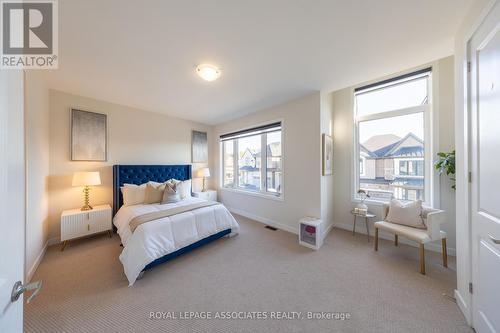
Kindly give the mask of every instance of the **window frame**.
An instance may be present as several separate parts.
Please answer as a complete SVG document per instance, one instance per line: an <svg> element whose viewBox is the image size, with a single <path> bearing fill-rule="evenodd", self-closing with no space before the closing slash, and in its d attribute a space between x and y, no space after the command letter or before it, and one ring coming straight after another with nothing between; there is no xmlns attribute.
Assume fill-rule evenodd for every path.
<svg viewBox="0 0 500 333"><path fill-rule="evenodd" d="M279 130L281 133L281 171L282 175L281 184L281 193L271 192L267 191L267 133L276 132L272 131L258 134L256 135L260 135L261 143L261 152L265 152L265 157L261 153L260 184L260 190L250 190L239 187L238 146L238 138L232 139L233 147L233 187L225 186L224 181L225 160L224 157L224 141L220 140L219 143L220 161L219 186L221 190L237 193L260 197L273 200L284 201L285 193L285 146L284 142L285 124L284 119L278 119L276 120L267 122L239 129L232 132L244 131L274 123L281 122L281 129Z"/></svg>
<svg viewBox="0 0 500 333"><path fill-rule="evenodd" d="M399 84L423 76L427 76L427 104L420 105L365 115L357 116L356 93L358 88L353 89L351 96L352 100L354 129L353 134L353 143L354 147L353 152L353 169L352 194L352 200L358 203L361 199L357 193L360 187L360 177L359 160L360 156L359 125L362 122L383 119L420 113L423 113L424 123L424 199L423 203L428 206L433 206L434 198L434 190L433 153L434 136L433 133L433 113L432 111L434 102L433 93L433 74L434 68L431 67L429 71L423 74L418 71L409 72L403 76L402 80L394 80L392 84L387 82L393 79L381 80L379 87L376 82L369 85L375 89L382 89L388 86ZM367 199L366 202L379 205L388 203L388 201L381 200ZM410 178L419 176L403 176Z"/></svg>

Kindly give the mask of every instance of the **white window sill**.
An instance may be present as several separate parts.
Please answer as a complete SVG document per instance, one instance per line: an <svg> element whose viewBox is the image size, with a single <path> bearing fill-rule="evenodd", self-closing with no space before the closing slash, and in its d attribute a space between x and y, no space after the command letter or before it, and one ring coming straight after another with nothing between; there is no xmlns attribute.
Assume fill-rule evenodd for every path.
<svg viewBox="0 0 500 333"><path fill-rule="evenodd" d="M365 204L373 206L381 206L385 204L389 204L389 201L383 201L366 199L364 202ZM351 201L356 204L361 203L361 200L357 198L353 198Z"/></svg>
<svg viewBox="0 0 500 333"><path fill-rule="evenodd" d="M274 195L261 192L251 191L240 189L221 187L221 191L225 191L229 192L242 194L267 199L284 202L284 198L283 194L279 196Z"/></svg>
<svg viewBox="0 0 500 333"><path fill-rule="evenodd" d="M380 207L384 205L385 204L389 205L390 203L390 201L383 201L366 199L364 202L366 205L371 206L378 206ZM361 200L357 198L353 198L351 201L353 204L357 204L361 202ZM436 209L426 202L422 202L422 205L425 207L432 208ZM402 201L405 202L410 202L408 201Z"/></svg>

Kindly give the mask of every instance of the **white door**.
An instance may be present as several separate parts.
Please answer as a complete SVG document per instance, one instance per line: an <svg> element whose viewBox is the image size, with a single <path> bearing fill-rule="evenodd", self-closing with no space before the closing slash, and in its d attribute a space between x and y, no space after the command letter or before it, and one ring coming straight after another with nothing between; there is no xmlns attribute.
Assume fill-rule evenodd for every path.
<svg viewBox="0 0 500 333"><path fill-rule="evenodd" d="M24 93L23 72L16 70L0 70L0 333L23 332L23 299L22 295L16 302L11 302L11 295L14 285L18 281L23 281L24 269L25 235L25 204L24 123Z"/></svg>
<svg viewBox="0 0 500 333"><path fill-rule="evenodd" d="M469 52L471 63L470 81L471 101L471 151L472 181L471 185L472 239L472 265L473 287L472 303L473 315L473 325L478 333L489 332L500 332L500 6L498 1L486 18L476 31L469 44Z"/></svg>

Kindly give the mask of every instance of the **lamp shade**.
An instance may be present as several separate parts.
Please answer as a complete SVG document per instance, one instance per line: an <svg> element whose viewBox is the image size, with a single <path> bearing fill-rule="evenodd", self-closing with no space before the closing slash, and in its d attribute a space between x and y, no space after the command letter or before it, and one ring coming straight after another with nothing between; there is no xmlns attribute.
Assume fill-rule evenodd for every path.
<svg viewBox="0 0 500 333"><path fill-rule="evenodd" d="M195 174L195 177L198 178L210 177L210 172L209 168L201 168L197 170Z"/></svg>
<svg viewBox="0 0 500 333"><path fill-rule="evenodd" d="M72 186L82 186L97 185L101 185L100 173L98 172L75 172L73 176Z"/></svg>

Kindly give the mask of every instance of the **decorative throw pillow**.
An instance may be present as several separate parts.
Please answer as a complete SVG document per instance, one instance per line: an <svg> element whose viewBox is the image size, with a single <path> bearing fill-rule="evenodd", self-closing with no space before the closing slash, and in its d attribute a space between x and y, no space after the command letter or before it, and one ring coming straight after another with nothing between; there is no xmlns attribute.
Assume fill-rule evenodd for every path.
<svg viewBox="0 0 500 333"><path fill-rule="evenodd" d="M166 182L168 183L177 185L176 186L177 191L180 195L180 198L183 199L191 197L191 188L192 184L191 179L183 181L180 181L175 179L171 179Z"/></svg>
<svg viewBox="0 0 500 333"><path fill-rule="evenodd" d="M155 185L151 183L147 183L144 203L149 204L162 202L163 195L166 185L166 183L160 183L159 185Z"/></svg>
<svg viewBox="0 0 500 333"><path fill-rule="evenodd" d="M145 199L146 191L146 187L147 183L140 185L130 184L126 184L122 187L121 188L123 199L123 205L126 206L135 205L144 203Z"/></svg>
<svg viewBox="0 0 500 333"><path fill-rule="evenodd" d="M415 228L426 229L426 226L422 217L422 201L420 200L415 201L407 203L403 203L393 198L390 203L389 211L385 220L392 223L409 226Z"/></svg>
<svg viewBox="0 0 500 333"><path fill-rule="evenodd" d="M162 199L161 204L173 203L177 202L181 200L181 196L178 192L177 184L179 184L180 183L175 184L172 182L167 182L164 190Z"/></svg>

